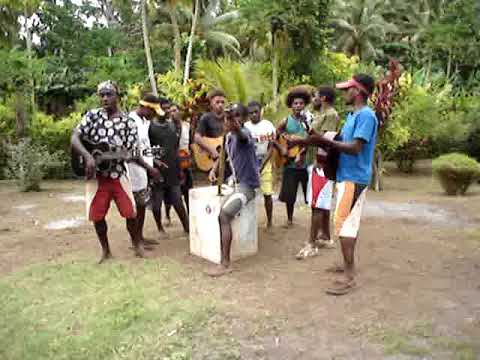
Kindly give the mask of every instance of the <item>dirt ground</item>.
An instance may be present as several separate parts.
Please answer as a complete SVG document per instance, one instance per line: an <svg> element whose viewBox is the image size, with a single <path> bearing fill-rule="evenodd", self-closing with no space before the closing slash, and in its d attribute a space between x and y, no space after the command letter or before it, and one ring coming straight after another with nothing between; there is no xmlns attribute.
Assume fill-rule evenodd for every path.
<svg viewBox="0 0 480 360"><path fill-rule="evenodd" d="M296 261L294 255L306 240L309 229L309 208L297 206L294 227L288 230L281 228L286 216L283 204L275 203L274 229L268 233L263 227L264 219L262 202L258 202L259 226L259 255L236 262L234 274L214 281L201 274L209 264L188 254L188 240L182 233L178 218L168 230L169 236L147 256L160 261L166 258L173 259L189 270L190 275L182 284L186 296L204 293L217 294L228 317L229 333L239 342L241 359L480 359L480 186L474 185L466 197L450 198L443 195L436 181L432 178L426 161L414 175L402 175L389 168L385 178L385 192L368 194L358 253L359 288L345 297L330 297L323 292L333 278L323 270L339 259L339 249L325 250L318 257L305 261ZM32 264L67 260L73 258L97 260L100 253L93 229L84 221L83 184L79 181L45 182L41 193L18 193L11 183L0 183L0 276L17 271ZM117 261L131 261L128 237L123 223L114 209L109 216L112 250ZM146 236L153 239L157 235L151 215L147 215Z"/></svg>

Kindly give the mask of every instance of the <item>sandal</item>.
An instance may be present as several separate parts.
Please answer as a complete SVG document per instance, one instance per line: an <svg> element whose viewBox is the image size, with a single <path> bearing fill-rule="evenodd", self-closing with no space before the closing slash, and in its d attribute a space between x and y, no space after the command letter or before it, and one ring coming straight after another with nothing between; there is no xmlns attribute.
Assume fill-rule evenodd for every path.
<svg viewBox="0 0 480 360"><path fill-rule="evenodd" d="M340 296L345 295L352 291L356 287L356 283L353 279L349 281L335 281L333 286L325 290L328 295Z"/></svg>
<svg viewBox="0 0 480 360"><path fill-rule="evenodd" d="M319 254L319 250L316 246L312 246L312 245L313 244L309 243L297 253L296 258L298 260L302 260L308 257L313 257L318 255Z"/></svg>

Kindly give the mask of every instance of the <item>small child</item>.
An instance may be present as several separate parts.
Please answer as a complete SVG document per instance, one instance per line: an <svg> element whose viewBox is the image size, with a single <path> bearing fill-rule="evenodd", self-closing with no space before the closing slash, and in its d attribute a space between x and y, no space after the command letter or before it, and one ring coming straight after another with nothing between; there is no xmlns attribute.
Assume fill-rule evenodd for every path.
<svg viewBox="0 0 480 360"><path fill-rule="evenodd" d="M330 211L331 207L334 183L325 176L323 169L325 165L327 157L326 153L322 148L318 148L315 164L308 167L308 176L307 201L312 210L310 237L309 241L304 248L302 248L296 256L298 260L318 255L319 248L323 247L334 248L334 242L330 236Z"/></svg>

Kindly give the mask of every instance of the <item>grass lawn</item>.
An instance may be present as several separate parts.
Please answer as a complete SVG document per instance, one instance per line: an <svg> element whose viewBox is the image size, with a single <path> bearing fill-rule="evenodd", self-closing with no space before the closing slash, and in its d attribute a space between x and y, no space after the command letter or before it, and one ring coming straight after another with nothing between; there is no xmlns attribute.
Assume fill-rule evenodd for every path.
<svg viewBox="0 0 480 360"><path fill-rule="evenodd" d="M182 276L181 267L176 262L164 263L149 261L132 264L113 263L108 266L98 266L91 263L73 261L63 264L39 265L3 278L0 282L0 314L3 324L0 330L0 359L9 359L190 359L201 355L211 345L215 347L216 354L209 353L208 358L229 359L238 357L234 345L223 336L218 322L222 316L218 314L214 300L208 297L187 299L177 292L175 281Z"/></svg>

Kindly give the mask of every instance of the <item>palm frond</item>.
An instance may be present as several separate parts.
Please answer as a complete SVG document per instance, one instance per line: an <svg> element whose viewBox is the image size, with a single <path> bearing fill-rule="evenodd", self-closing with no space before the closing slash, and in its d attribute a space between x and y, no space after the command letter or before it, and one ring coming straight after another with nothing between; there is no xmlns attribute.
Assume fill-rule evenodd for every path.
<svg viewBox="0 0 480 360"><path fill-rule="evenodd" d="M238 40L232 35L221 31L215 31L211 30L203 34L205 40L223 48L228 49L238 55L240 55L240 44Z"/></svg>

